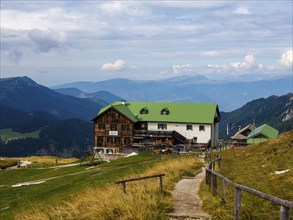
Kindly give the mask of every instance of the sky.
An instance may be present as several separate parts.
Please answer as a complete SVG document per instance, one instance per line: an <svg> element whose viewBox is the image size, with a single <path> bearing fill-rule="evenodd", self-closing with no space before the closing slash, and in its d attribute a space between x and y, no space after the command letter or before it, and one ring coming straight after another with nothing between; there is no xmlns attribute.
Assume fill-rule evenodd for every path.
<svg viewBox="0 0 293 220"><path fill-rule="evenodd" d="M292 18L293 1L207 1L94 1L79 0L69 1L53 0L49 1L35 0L1 0L1 78L20 76L28 76L39 83L48 86L77 81L100 81L115 78L125 78L135 80L157 80L174 77L200 75L213 79L266 79L285 76L292 73Z"/></svg>

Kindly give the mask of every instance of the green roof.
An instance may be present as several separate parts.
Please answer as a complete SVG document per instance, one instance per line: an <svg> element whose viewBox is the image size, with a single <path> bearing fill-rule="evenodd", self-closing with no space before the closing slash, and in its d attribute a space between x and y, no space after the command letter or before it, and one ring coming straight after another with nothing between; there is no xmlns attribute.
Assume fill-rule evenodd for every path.
<svg viewBox="0 0 293 220"><path fill-rule="evenodd" d="M217 104L206 104L184 103L179 103L157 102L128 102L124 103L120 102L115 102L107 106L106 106L99 111L97 117L99 116L112 107L123 114L127 117L134 122L140 121L159 122L165 122L188 123L197 123L210 124L214 122L214 118L216 115L220 116ZM164 110L166 114L162 114ZM144 111L147 114L143 114Z"/></svg>
<svg viewBox="0 0 293 220"><path fill-rule="evenodd" d="M269 138L274 138L278 136L279 132L279 131L270 126L266 124L263 125L257 128L250 133L247 138L250 139L248 138L253 138L261 134L266 137Z"/></svg>

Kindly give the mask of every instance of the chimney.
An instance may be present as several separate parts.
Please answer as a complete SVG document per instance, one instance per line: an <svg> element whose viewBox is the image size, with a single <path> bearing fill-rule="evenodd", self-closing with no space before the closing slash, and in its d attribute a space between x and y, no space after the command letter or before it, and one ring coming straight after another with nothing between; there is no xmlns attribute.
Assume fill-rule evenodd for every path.
<svg viewBox="0 0 293 220"><path fill-rule="evenodd" d="M122 105L126 105L126 100L125 99L121 99L121 101Z"/></svg>
<svg viewBox="0 0 293 220"><path fill-rule="evenodd" d="M239 126L238 129L239 132L241 130L241 126Z"/></svg>

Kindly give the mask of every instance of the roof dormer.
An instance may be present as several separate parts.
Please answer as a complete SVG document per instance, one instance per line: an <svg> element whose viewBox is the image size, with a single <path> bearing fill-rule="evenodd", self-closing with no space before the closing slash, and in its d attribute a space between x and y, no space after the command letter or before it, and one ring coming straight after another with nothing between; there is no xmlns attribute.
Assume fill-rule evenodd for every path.
<svg viewBox="0 0 293 220"><path fill-rule="evenodd" d="M140 110L140 114L148 114L149 110L148 111L147 107L145 107Z"/></svg>
<svg viewBox="0 0 293 220"><path fill-rule="evenodd" d="M169 108L165 108L161 110L161 115L169 115L170 113L168 109Z"/></svg>

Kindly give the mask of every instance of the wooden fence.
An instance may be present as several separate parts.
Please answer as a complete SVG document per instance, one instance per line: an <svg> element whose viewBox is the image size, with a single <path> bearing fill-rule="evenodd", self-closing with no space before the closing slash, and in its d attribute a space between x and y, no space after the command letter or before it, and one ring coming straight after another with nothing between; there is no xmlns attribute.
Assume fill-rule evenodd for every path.
<svg viewBox="0 0 293 220"><path fill-rule="evenodd" d="M115 182L117 184L121 184L122 186L122 190L125 194L126 192L126 182L128 182L140 180L152 178L157 178L157 176L160 180L159 184L160 190L161 193L163 190L163 188L162 177L166 175L164 174L155 174L157 175L147 176L137 178L133 178L119 181Z"/></svg>
<svg viewBox="0 0 293 220"><path fill-rule="evenodd" d="M230 180L224 176L216 172L215 171L215 166L216 162L218 163L218 167L220 170L221 166L221 157L218 155L216 155L216 159L212 160L208 165L205 170L206 170L206 182L209 186L210 188L212 185L212 192L215 197L218 193L217 188L218 188L217 177L221 179L222 179L222 189L221 198L222 202L225 202L226 186L227 183L232 185L233 186L235 190L234 197L234 220L240 220L241 202L241 192L242 190L254 195L255 195L263 199L265 199L271 201L280 205L280 220L289 220L290 218L290 208L293 208L293 203L264 193L260 191L250 188L246 186L235 183Z"/></svg>

